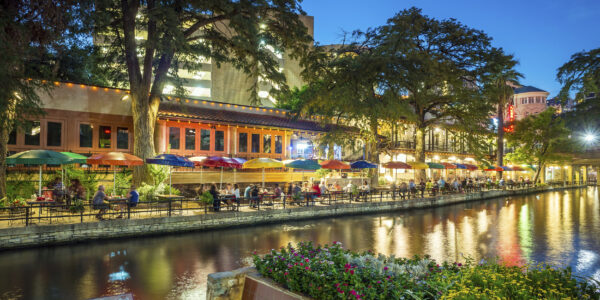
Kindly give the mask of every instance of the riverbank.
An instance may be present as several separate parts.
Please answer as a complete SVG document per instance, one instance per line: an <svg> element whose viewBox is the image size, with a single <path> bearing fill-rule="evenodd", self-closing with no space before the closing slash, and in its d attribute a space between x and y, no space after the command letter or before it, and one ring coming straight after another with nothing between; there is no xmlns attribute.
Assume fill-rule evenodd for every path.
<svg viewBox="0 0 600 300"><path fill-rule="evenodd" d="M568 186L566 187L544 187L515 190L495 190L464 194L443 195L435 197L397 201L390 201L336 204L325 206L302 207L248 212L226 212L189 216L178 216L142 219L114 220L86 223L55 225L45 225L0 229L0 250L75 243L97 240L123 238L218 229L302 220L317 218L334 217L351 215L377 213L413 209L435 207L473 201L477 201L501 197L508 197L543 192L586 187L584 186Z"/></svg>

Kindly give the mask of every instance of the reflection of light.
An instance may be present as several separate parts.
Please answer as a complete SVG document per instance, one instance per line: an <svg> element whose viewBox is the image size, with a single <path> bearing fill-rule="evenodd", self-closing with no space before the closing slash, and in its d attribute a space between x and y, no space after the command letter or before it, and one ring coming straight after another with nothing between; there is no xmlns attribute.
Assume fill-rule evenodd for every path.
<svg viewBox="0 0 600 300"><path fill-rule="evenodd" d="M123 281L128 279L131 277L129 273L125 271L123 266L120 266L118 272L110 273L109 276L109 281Z"/></svg>
<svg viewBox="0 0 600 300"><path fill-rule="evenodd" d="M581 272L589 268L594 265L594 264L598 259L598 255L595 253L591 251L587 250L580 250L578 256L577 260L576 271Z"/></svg>

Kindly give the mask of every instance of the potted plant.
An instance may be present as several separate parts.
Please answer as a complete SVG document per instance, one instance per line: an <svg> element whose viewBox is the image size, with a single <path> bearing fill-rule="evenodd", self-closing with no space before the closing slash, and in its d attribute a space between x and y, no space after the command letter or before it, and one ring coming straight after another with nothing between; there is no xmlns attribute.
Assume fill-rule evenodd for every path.
<svg viewBox="0 0 600 300"><path fill-rule="evenodd" d="M81 200L74 200L69 208L69 211L72 213L80 213L85 211L85 207L83 201Z"/></svg>

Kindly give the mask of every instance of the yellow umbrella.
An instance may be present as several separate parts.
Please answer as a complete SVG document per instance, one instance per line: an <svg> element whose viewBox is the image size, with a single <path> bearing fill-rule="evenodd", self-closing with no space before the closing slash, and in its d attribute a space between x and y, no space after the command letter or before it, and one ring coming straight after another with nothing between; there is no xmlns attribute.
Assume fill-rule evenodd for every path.
<svg viewBox="0 0 600 300"><path fill-rule="evenodd" d="M422 169L428 169L429 167L426 163L420 162L408 162L408 163L412 168L413 169L421 170Z"/></svg>
<svg viewBox="0 0 600 300"><path fill-rule="evenodd" d="M280 161L269 158L257 158L245 162L243 165L243 168L248 169L255 169L262 168L262 183L264 189L265 177L265 168L280 168L284 166L284 164Z"/></svg>

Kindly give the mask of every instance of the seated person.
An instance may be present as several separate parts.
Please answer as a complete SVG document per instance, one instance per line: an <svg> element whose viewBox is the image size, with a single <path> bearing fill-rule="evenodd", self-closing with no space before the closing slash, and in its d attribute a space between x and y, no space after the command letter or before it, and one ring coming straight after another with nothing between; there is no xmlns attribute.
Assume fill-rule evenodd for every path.
<svg viewBox="0 0 600 300"><path fill-rule="evenodd" d="M68 194L70 199L75 200L84 200L85 198L86 191L79 179L71 179L71 184L68 189Z"/></svg>
<svg viewBox="0 0 600 300"><path fill-rule="evenodd" d="M119 204L119 211L122 213L116 218L122 218L123 216L123 212L127 206L128 207L131 208L136 207L139 201L139 194L137 190L135 185L131 185L130 191L128 192L127 197L127 201Z"/></svg>
<svg viewBox="0 0 600 300"><path fill-rule="evenodd" d="M401 198L405 198L408 191L408 187L406 183L407 182L402 182L400 185L399 191Z"/></svg>
<svg viewBox="0 0 600 300"><path fill-rule="evenodd" d="M93 209L99 210L98 215L97 213L96 218L99 220L103 220L103 215L109 207L107 203L103 202L108 199L105 193L105 189L103 185L98 186L98 190L95 194L92 201L93 207Z"/></svg>

